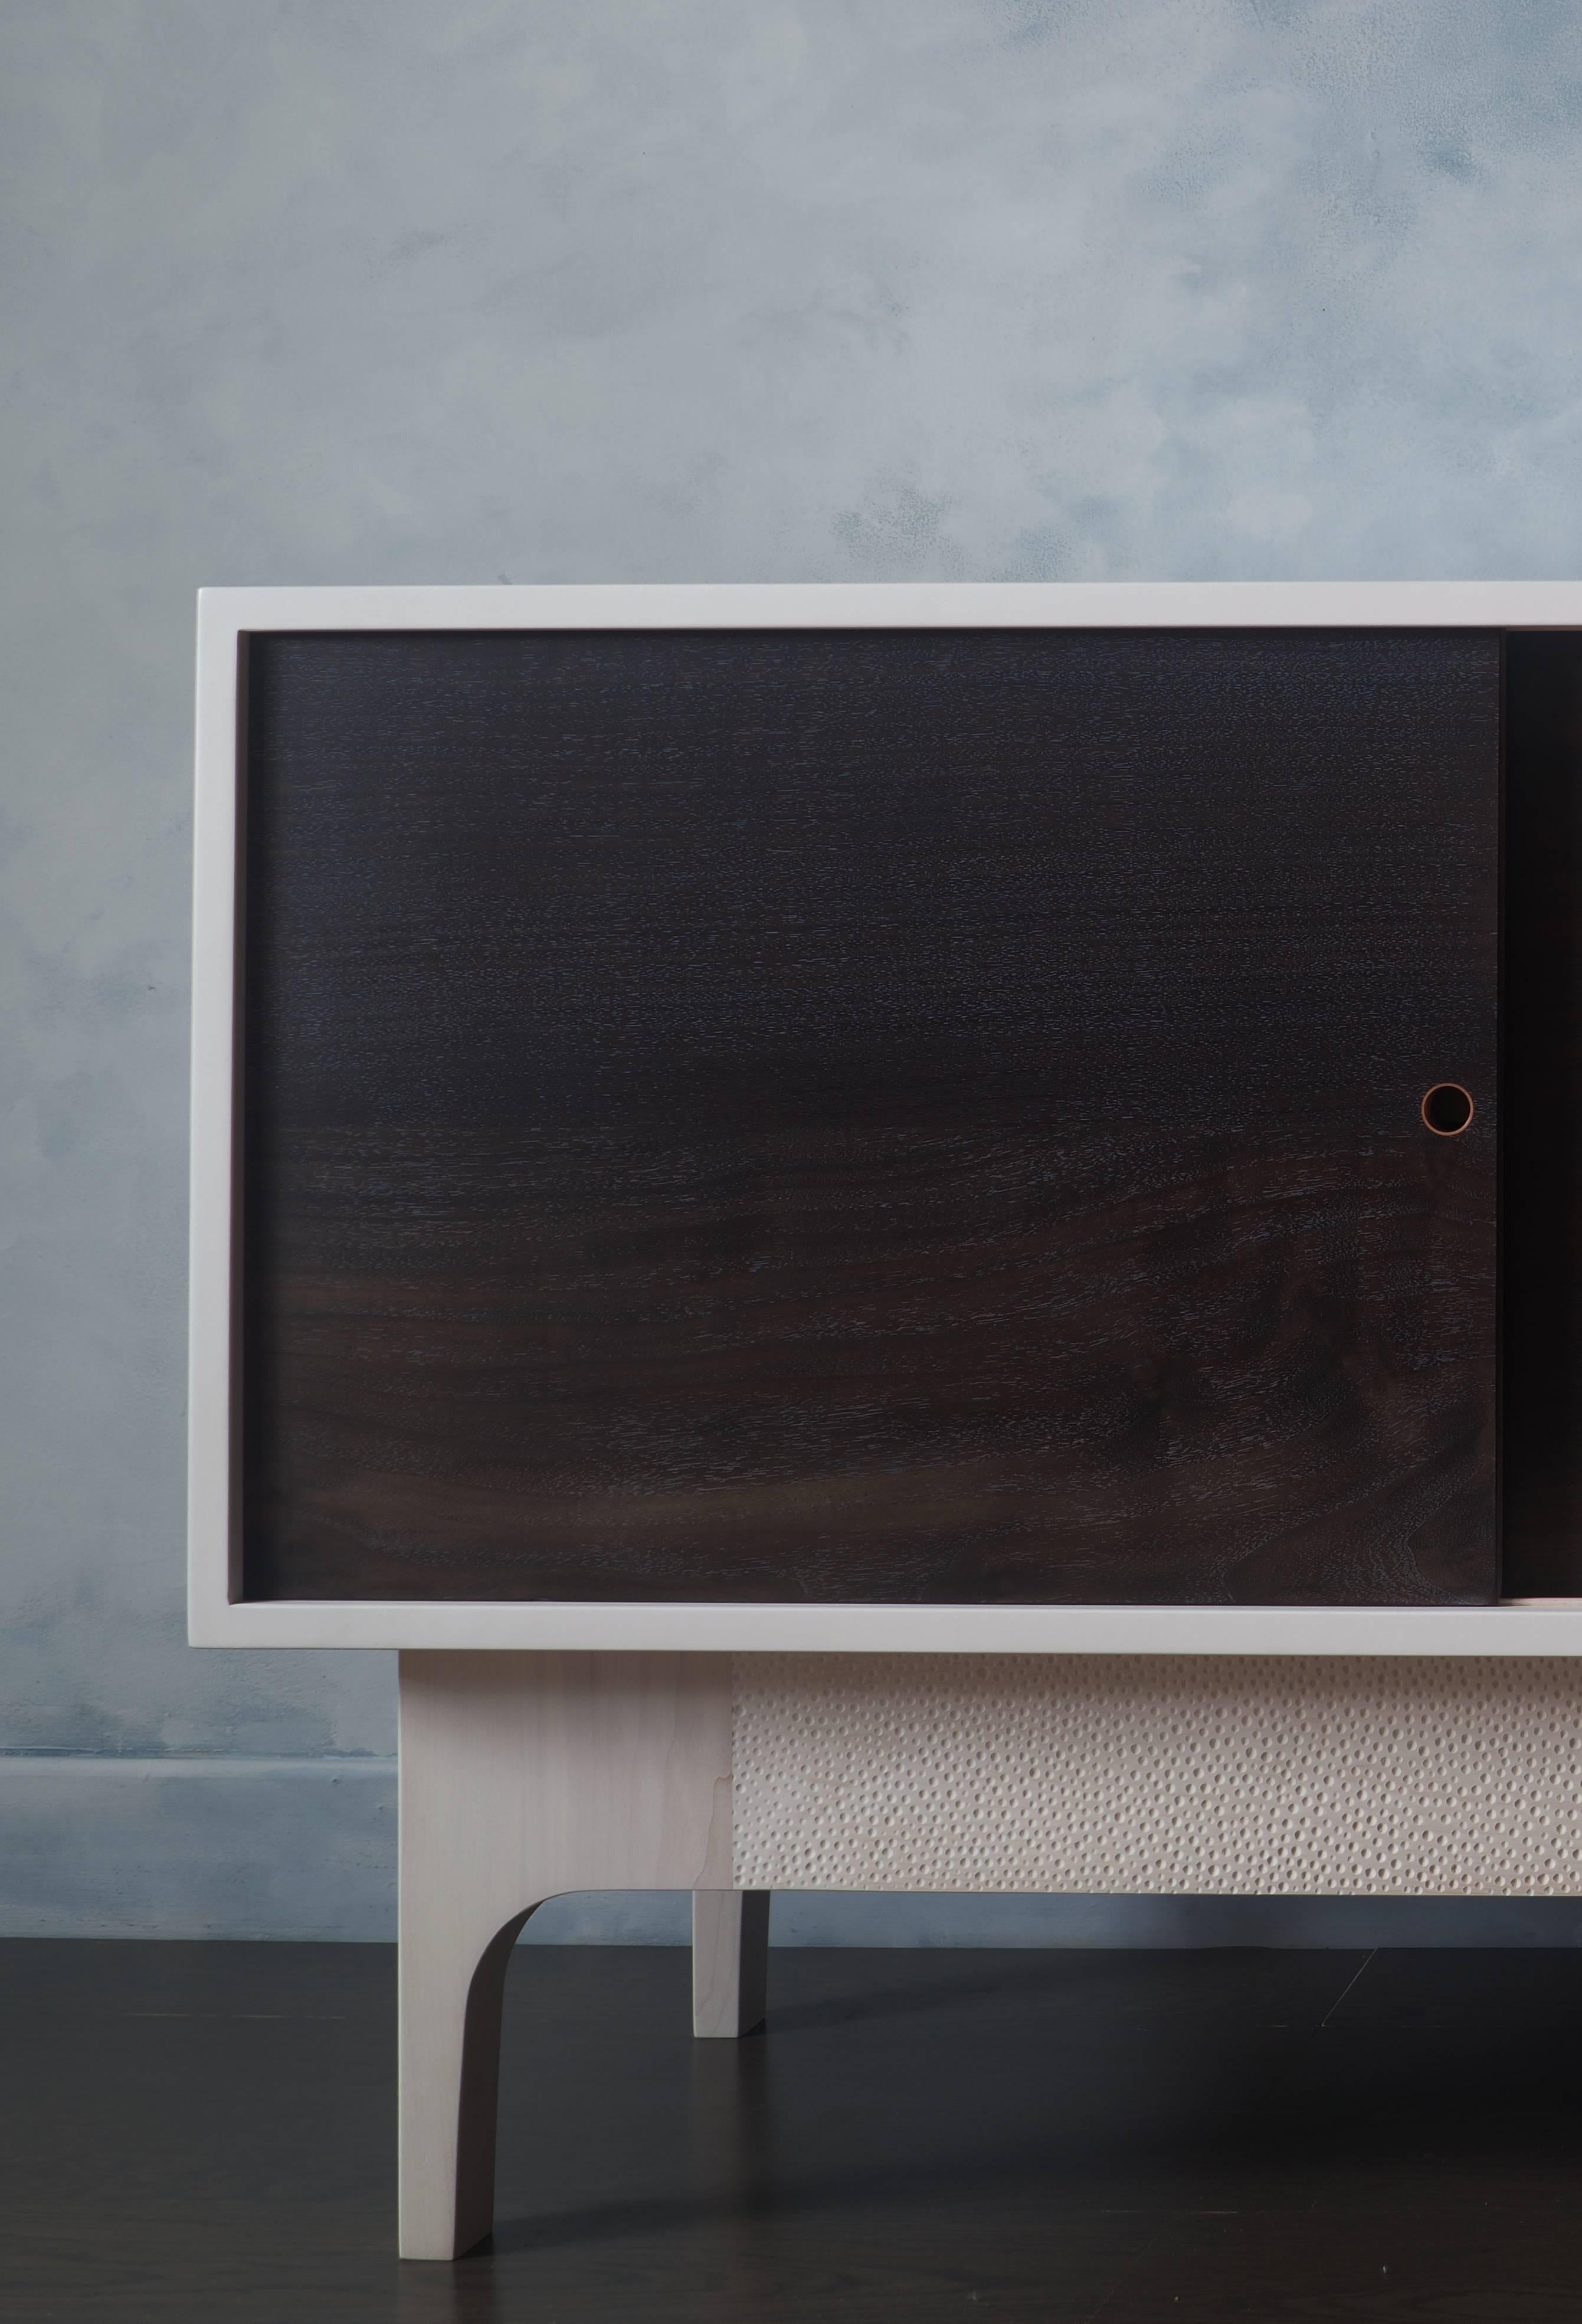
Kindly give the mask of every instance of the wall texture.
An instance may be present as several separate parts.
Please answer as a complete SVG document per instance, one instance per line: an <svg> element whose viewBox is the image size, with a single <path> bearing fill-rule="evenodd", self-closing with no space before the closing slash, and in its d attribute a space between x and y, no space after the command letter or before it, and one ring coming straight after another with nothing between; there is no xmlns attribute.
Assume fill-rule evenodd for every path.
<svg viewBox="0 0 1582 2324"><path fill-rule="evenodd" d="M0 15L0 687L3 690L0 1188L0 1927L365 1933L388 1923L392 1672L384 1658L191 1654L183 1644L180 1582L190 697L192 592L203 581L1573 575L1582 564L1581 16L1561 0L13 0ZM1032 1920L888 1905L864 1934L1191 1934L1180 1908L1052 1907ZM668 1930L662 1913L565 1906L539 1932Z"/></svg>

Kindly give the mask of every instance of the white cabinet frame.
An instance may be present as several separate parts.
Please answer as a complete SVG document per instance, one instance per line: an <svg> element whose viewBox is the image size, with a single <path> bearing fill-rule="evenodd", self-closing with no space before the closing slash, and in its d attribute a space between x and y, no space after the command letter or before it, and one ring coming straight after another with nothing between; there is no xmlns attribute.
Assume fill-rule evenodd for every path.
<svg viewBox="0 0 1582 2324"><path fill-rule="evenodd" d="M199 593L194 862L189 1513L190 1639L199 1646L720 1652L1135 1653L1569 1655L1582 1651L1582 1603L1539 1600L1480 1609L426 1602L239 1600L236 1304L239 900L238 802L247 637L267 632L860 628L1360 628L1582 629L1582 582L781 585L220 588Z"/></svg>

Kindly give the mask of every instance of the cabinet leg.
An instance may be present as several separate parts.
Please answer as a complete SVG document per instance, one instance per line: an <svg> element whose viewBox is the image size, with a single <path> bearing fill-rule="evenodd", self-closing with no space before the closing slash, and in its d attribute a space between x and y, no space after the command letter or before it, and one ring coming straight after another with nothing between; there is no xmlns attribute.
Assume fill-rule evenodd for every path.
<svg viewBox="0 0 1582 2324"><path fill-rule="evenodd" d="M765 2013L771 1893L703 1889L694 1890L692 1924L693 1968L693 2028L696 2038L735 2038L761 2025Z"/></svg>
<svg viewBox="0 0 1582 2324"><path fill-rule="evenodd" d="M708 1655L403 1652L400 1657L401 2253L409 2259L455 2258L491 2232L501 2006L511 1949L530 1912L550 1896L581 1889L723 1887L730 1877L731 1687L728 1658Z"/></svg>
<svg viewBox="0 0 1582 2324"><path fill-rule="evenodd" d="M481 1945L458 1947L435 1930L402 1935L399 1976L400 2115L400 2251L406 2259L448 2259L460 2255L492 2232L501 2026L504 1979L513 1944L530 1914L523 1911Z"/></svg>

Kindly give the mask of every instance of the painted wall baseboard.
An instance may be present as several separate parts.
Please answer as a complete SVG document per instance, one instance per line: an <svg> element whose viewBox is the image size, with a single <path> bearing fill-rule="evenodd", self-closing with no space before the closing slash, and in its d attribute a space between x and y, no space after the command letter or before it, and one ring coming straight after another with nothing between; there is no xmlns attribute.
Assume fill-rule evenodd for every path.
<svg viewBox="0 0 1582 2324"><path fill-rule="evenodd" d="M393 1760L82 1757L0 1755L0 1936L391 1941L395 1930L396 1783ZM775 1897L772 1932L776 1944L868 1947L1069 1947L1582 1945L1582 1899L1483 1899L839 1895L794 1891ZM689 1939L689 1900L680 1895L634 1893L563 1897L544 1907L529 1924L526 1942L685 1944Z"/></svg>
<svg viewBox="0 0 1582 2324"><path fill-rule="evenodd" d="M395 1932L396 1787L393 1758L336 1760L11 1756L0 1758L0 1934L17 1936L393 1940Z"/></svg>

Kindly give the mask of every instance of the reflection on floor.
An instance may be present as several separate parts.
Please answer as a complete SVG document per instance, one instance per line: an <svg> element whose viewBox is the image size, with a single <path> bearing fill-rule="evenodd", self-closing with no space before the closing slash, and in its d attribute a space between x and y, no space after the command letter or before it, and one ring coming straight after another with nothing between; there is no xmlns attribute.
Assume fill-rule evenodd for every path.
<svg viewBox="0 0 1582 2324"><path fill-rule="evenodd" d="M1582 1964L1564 1951L777 1952L767 2034L739 2044L689 2040L687 1955L662 1949L523 1948L513 1961L506 2020L497 2237L454 2268L393 2259L394 1956L388 1947L14 1941L0 1944L0 2313L9 2324L345 2324L542 2319L542 2324L799 2324L805 2319L1138 2324L1454 2317L1457 2324L1549 2324L1582 2316Z"/></svg>

